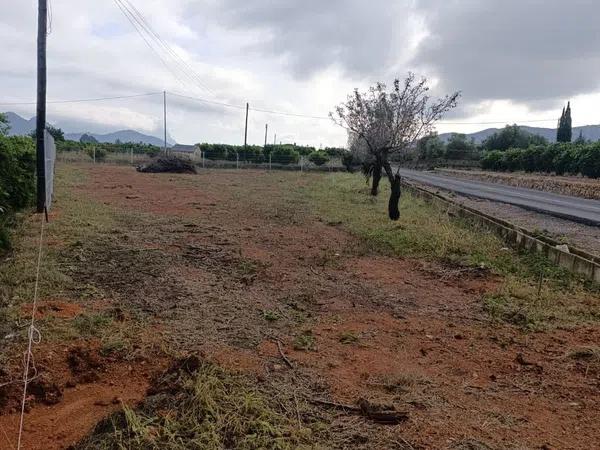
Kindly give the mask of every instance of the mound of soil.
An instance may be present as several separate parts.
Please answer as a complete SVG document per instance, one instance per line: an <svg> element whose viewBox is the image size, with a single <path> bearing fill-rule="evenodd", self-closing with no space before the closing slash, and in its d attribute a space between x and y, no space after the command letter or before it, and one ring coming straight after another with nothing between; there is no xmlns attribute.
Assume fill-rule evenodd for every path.
<svg viewBox="0 0 600 450"><path fill-rule="evenodd" d="M89 349L81 347L75 347L69 351L67 358L67 362L72 374L78 383L88 383L96 381L100 378L99 373L105 368L103 363L97 354Z"/></svg>
<svg viewBox="0 0 600 450"><path fill-rule="evenodd" d="M62 400L63 394L62 388L57 384L43 376L42 376L29 383L28 392L38 402L48 405L53 405L58 403Z"/></svg>
<svg viewBox="0 0 600 450"><path fill-rule="evenodd" d="M191 161L175 157L170 156L166 157L157 157L147 164L136 167L138 172L149 173L197 173L195 166Z"/></svg>

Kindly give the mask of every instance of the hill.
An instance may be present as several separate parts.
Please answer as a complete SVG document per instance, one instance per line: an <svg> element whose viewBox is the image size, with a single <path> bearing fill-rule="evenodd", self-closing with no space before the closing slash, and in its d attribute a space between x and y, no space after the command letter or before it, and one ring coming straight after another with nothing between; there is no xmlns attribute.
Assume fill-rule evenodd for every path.
<svg viewBox="0 0 600 450"><path fill-rule="evenodd" d="M584 125L586 126L573 127L572 139L576 139L581 131L585 139L592 141L600 140L600 125ZM556 128L545 128L525 126L520 126L520 128L532 134L542 136L550 142L555 142L556 138ZM472 138L477 144L481 143L487 138L496 132L500 130L500 128L489 128L474 133L466 134L467 138ZM443 133L439 135L444 142L448 141L452 133Z"/></svg>
<svg viewBox="0 0 600 450"><path fill-rule="evenodd" d="M134 130L121 130L104 134L98 134L86 132L69 132L69 130L64 130L66 139L78 141L84 134L93 138L97 141L103 143L114 143L118 140L124 143L128 142L149 144L162 147L163 143L163 139L153 136L141 133ZM10 127L8 135L27 135L35 129L36 125L36 118L26 119L13 112L6 113ZM174 141L168 138L167 141L168 145L172 145Z"/></svg>
<svg viewBox="0 0 600 450"><path fill-rule="evenodd" d="M121 130L114 132L105 134L85 133L65 133L65 139L79 141L82 135L94 138L97 142L104 143L114 143L118 141L125 143L129 142L134 143L140 143L149 144L162 147L164 143L163 139L141 133L134 130ZM169 146L173 144L168 140L167 143Z"/></svg>
<svg viewBox="0 0 600 450"><path fill-rule="evenodd" d="M10 128L7 135L27 135L36 128L36 118L34 117L28 120L24 118L13 112L7 112L6 115Z"/></svg>

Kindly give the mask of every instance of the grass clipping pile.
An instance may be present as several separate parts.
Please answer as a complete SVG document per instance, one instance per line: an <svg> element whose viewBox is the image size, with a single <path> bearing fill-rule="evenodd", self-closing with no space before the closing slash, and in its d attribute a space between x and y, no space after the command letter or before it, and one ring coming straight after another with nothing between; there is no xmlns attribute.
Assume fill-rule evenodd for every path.
<svg viewBox="0 0 600 450"><path fill-rule="evenodd" d="M172 156L168 156L164 157L159 157L154 159L147 164L136 167L138 172L149 173L197 173L195 165L192 161Z"/></svg>
<svg viewBox="0 0 600 450"><path fill-rule="evenodd" d="M187 449L191 448L214 449L232 448L239 449L288 449L302 447L301 440L294 429L293 422L284 415L273 410L256 390L252 389L242 377L228 373L212 364L192 356L177 361L153 382L143 403L135 410L126 407L98 424L90 436L72 448L73 450L144 449Z"/></svg>

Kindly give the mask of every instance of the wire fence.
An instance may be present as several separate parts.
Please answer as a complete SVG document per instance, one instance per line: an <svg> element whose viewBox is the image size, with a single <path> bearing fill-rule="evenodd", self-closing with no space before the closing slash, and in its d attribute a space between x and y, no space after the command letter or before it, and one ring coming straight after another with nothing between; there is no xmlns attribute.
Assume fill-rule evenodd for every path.
<svg viewBox="0 0 600 450"><path fill-rule="evenodd" d="M327 171L336 172L345 170L340 158L332 158L320 165L310 162L307 156L289 155L263 155L259 157L253 152L240 152L236 154L230 154L225 157L218 155L207 156L205 152L198 151L194 152L169 152L169 155L191 160L200 168L231 169L254 169L271 170L308 171ZM147 154L111 152L104 154L100 157L85 151L64 151L57 153L57 161L64 163L76 163L109 164L139 166L150 162L152 157Z"/></svg>
<svg viewBox="0 0 600 450"><path fill-rule="evenodd" d="M45 152L45 162L44 166L45 172L45 204L46 210L50 210L51 206L54 187L54 170L56 155L56 148L54 139L50 133L46 130L44 130Z"/></svg>
<svg viewBox="0 0 600 450"><path fill-rule="evenodd" d="M151 160L151 156L147 154L111 152L101 156L100 154L96 155L83 151L64 151L57 153L56 160L60 162L73 163L102 163L122 165L133 165L135 166L149 162Z"/></svg>

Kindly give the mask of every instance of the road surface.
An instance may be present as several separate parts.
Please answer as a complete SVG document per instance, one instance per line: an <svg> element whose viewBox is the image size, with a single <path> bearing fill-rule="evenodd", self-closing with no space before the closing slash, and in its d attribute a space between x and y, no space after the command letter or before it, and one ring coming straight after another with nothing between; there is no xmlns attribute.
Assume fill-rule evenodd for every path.
<svg viewBox="0 0 600 450"><path fill-rule="evenodd" d="M407 179L467 196L476 197L511 204L532 210L590 225L600 226L600 201L562 195L536 190L485 182L454 178L443 175L405 169L400 169L401 176Z"/></svg>

